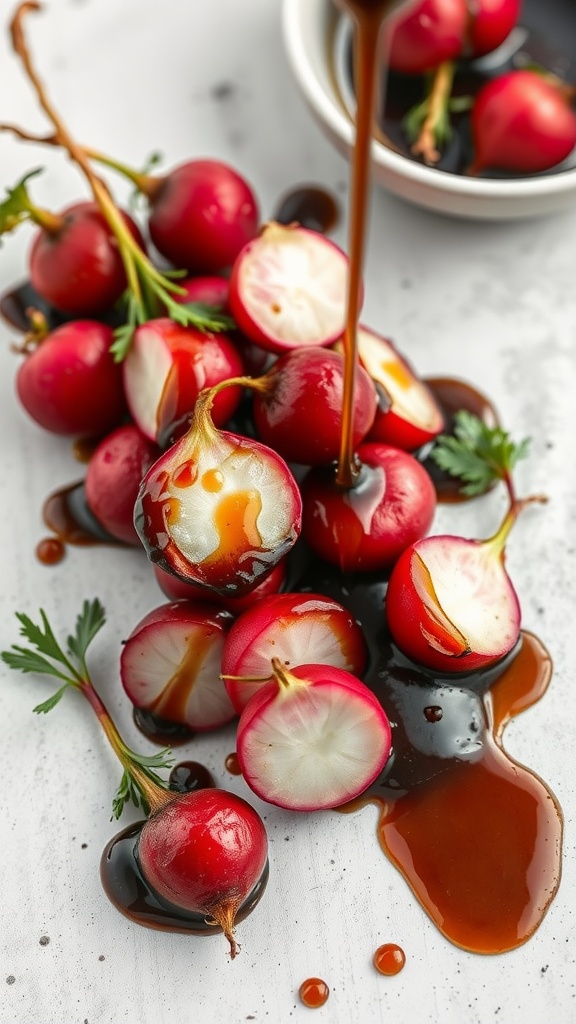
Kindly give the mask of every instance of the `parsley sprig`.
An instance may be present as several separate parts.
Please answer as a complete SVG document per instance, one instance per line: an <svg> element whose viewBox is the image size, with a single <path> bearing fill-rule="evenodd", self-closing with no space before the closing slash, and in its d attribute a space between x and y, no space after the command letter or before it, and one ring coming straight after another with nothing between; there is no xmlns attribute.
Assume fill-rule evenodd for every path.
<svg viewBox="0 0 576 1024"><path fill-rule="evenodd" d="M508 433L499 426L489 427L481 419L465 410L459 410L454 417L454 435L441 435L437 438L430 456L440 468L463 481L461 492L469 497L484 494L495 482L502 481L506 484L511 500L515 501L512 472L517 463L528 454L530 439L526 438L518 443L512 441Z"/></svg>
<svg viewBox="0 0 576 1024"><path fill-rule="evenodd" d="M10 650L1 652L1 659L11 668L22 672L50 676L59 680L62 685L49 697L33 709L38 714L48 713L57 705L66 691L72 689L80 691L90 703L123 767L123 774L112 804L113 817L119 818L126 803L131 802L146 813L159 808L171 799L167 785L153 769L170 767L172 763L170 751L166 749L151 755L139 754L128 747L122 739L106 708L93 687L86 661L87 650L105 622L105 611L99 600L95 599L91 601L85 600L76 621L74 632L68 636L64 646L59 643L43 609L39 610L40 624L35 623L26 613L16 613L21 626L20 633L31 646L12 645Z"/></svg>

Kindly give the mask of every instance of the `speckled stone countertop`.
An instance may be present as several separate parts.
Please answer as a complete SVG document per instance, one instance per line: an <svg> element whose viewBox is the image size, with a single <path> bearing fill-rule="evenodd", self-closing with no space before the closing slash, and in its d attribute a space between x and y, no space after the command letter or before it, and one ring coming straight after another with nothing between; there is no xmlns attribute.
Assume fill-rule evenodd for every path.
<svg viewBox="0 0 576 1024"><path fill-rule="evenodd" d="M231 963L221 938L197 939L141 928L119 915L103 894L99 879L99 855L118 827L110 821L110 799L118 781L118 766L81 701L70 694L51 715L37 719L31 709L48 693L41 681L0 670L3 753L0 865L2 884L0 1019L7 1024L157 1024L161 1021L238 1024L247 1020L280 1024L308 1020L311 1013L331 1024L376 1024L573 1022L576 1018L574 754L576 467L573 424L576 387L576 293L574 287L576 210L541 220L509 224L458 222L420 211L375 189L372 200L363 321L393 338L423 375L452 375L470 380L491 397L514 437L532 436L531 456L517 468L519 493L546 492L549 503L526 510L510 541L507 564L521 598L524 625L538 634L553 654L553 683L541 702L508 726L506 749L548 781L565 811L564 873L558 894L536 935L525 946L503 956L483 957L464 952L442 938L376 844L374 808L345 816L332 813L296 816L260 804L271 840L271 880L262 905L239 928L241 954ZM35 60L51 96L80 140L139 166L154 149L162 152L166 168L190 156L212 156L232 162L252 181L265 219L272 215L279 197L297 183L319 182L346 203L348 166L319 133L293 83L283 50L280 0L163 0L52 0L28 25ZM50 437L27 419L15 400L13 381L18 359L9 349L15 334L2 323L0 330L1 389L0 411L2 552L0 647L18 640L14 612L46 607L57 629L68 630L84 597L101 596L109 619L91 654L95 681L129 743L142 743L117 679L120 643L143 614L163 600L142 551L70 548L64 562L49 569L36 561L35 545L45 532L41 519L42 500L51 490L83 475L67 440ZM2 185L8 187L32 167L47 168L35 185L36 199L55 209L87 193L79 175L59 153L2 136L0 142ZM10 4L3 4L0 46L0 118L42 133L47 128L7 37ZM464 506L442 506L433 529L487 537L499 521L505 499L500 491ZM235 746L233 729L177 751L206 763L221 784L245 795L244 781L227 774L223 759ZM30 230L25 227L5 241L0 257L1 290L23 279ZM377 975L370 962L377 945L397 941L406 952L406 968L393 979ZM325 979L332 991L324 1009L309 1011L298 1002L298 985L311 974ZM334 237L346 246L345 213Z"/></svg>

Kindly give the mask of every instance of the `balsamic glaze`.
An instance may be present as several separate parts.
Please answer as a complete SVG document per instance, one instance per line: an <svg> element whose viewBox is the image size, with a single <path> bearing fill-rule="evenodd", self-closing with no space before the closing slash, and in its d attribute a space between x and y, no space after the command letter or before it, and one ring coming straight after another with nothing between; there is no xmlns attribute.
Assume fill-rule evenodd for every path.
<svg viewBox="0 0 576 1024"><path fill-rule="evenodd" d="M325 189L315 186L304 186L294 189L282 196L279 201L272 219L277 222L288 225L296 222L306 228L323 233L328 233L336 227L340 219L340 210L336 199Z"/></svg>

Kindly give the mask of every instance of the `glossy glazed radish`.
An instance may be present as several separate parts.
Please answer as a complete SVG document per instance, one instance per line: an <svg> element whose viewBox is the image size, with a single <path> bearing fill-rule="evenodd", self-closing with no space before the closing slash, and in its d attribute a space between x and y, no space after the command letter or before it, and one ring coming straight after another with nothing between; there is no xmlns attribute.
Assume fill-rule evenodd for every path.
<svg viewBox="0 0 576 1024"><path fill-rule="evenodd" d="M210 306L226 311L228 307L229 282L226 277L214 275L188 277L177 281L182 291L174 296L176 301L180 303L198 303Z"/></svg>
<svg viewBox="0 0 576 1024"><path fill-rule="evenodd" d="M131 347L123 364L123 382L129 409L137 425L146 437L163 445L174 435L185 431L196 401L201 390L243 373L243 365L239 352L230 338L223 334L213 334L175 324L170 318L159 318L143 325L135 330ZM214 398L213 418L216 425L224 425L237 407L242 393L238 387L224 390Z"/></svg>
<svg viewBox="0 0 576 1024"><path fill-rule="evenodd" d="M222 658L222 670L227 690L237 713L241 713L251 696L266 684L246 681L246 677L267 677L273 657L287 670L304 663L330 665L360 676L365 668L367 656L366 644L361 628L347 610L337 602L325 596L311 593L285 593L262 598L254 604L238 618L226 636Z"/></svg>
<svg viewBox="0 0 576 1024"><path fill-rule="evenodd" d="M527 69L513 71L490 80L478 91L471 114L471 125L474 149L474 158L470 173L478 173L486 169L501 169L521 173L536 173L552 168L567 158L576 145L576 116L569 104L570 90L557 79Z"/></svg>
<svg viewBox="0 0 576 1024"><path fill-rule="evenodd" d="M75 317L92 316L106 312L117 302L127 286L127 278L116 239L98 206L91 202L81 202L64 209L51 224L41 228L33 240L29 256L29 269L31 283L40 296L60 311ZM140 246L144 244L138 228L128 214L122 212L122 217L127 227Z"/></svg>
<svg viewBox="0 0 576 1024"><path fill-rule="evenodd" d="M415 373L410 365L389 340L362 326L358 331L358 351L360 361L372 379L380 387L381 403L368 437L369 441L379 441L411 452L434 439L444 428L444 416L432 392Z"/></svg>
<svg viewBox="0 0 576 1024"><path fill-rule="evenodd" d="M517 514L517 509L509 513L498 532L490 540L480 541L445 535L425 538L406 550L394 567L389 582L386 600L386 616L394 640L408 656L430 668L444 672L463 672L475 670L504 656L514 647L519 638L521 614L518 598L504 567L504 545Z"/></svg>
<svg viewBox="0 0 576 1024"><path fill-rule="evenodd" d="M262 581L295 543L301 528L301 500L297 485L285 462L269 448L239 435L216 430L210 416L210 409L218 388L201 393L196 405L189 432L160 458L144 479L136 506L135 525L151 560L183 579L235 597L247 593Z"/></svg>
<svg viewBox="0 0 576 1024"><path fill-rule="evenodd" d="M204 731L220 727L232 719L235 712L220 676L224 639L232 620L228 613L199 602L175 601L161 606L151 611L136 625L123 645L120 662L121 681L125 691L135 707L145 710L164 720L183 725L194 731Z"/></svg>
<svg viewBox="0 0 576 1024"><path fill-rule="evenodd" d="M133 521L134 507L143 477L160 454L159 449L146 438L134 424L125 424L104 438L96 448L88 465L85 482L86 501L92 513L107 532L121 542L135 545L140 543Z"/></svg>
<svg viewBox="0 0 576 1024"><path fill-rule="evenodd" d="M286 558L276 564L262 582L247 594L236 598L218 594L206 588L185 581L164 570L158 565L153 566L154 574L160 588L164 594L172 600L183 600L210 602L218 605L235 615L239 615L261 599L278 592L284 584L287 573Z"/></svg>
<svg viewBox="0 0 576 1024"><path fill-rule="evenodd" d="M466 32L466 43L464 51L464 56L476 58L493 51L503 43L517 23L521 12L522 0L474 0L469 9L469 16Z"/></svg>
<svg viewBox="0 0 576 1024"><path fill-rule="evenodd" d="M176 266L203 274L212 274L230 266L244 245L255 236L259 226L259 212L256 197L249 183L231 166L217 160L193 160L176 167L163 176L137 176L137 184L147 197L150 205L148 224L151 238L157 249Z"/></svg>
<svg viewBox="0 0 576 1024"><path fill-rule="evenodd" d="M254 396L253 407L254 421L260 438L276 450L288 461L309 465L326 465L337 459L339 453L342 418L344 359L340 353L317 347L291 350L280 357L260 381ZM367 373L359 366L355 380L354 425L353 436L355 446L366 436L374 420L377 404L376 390Z"/></svg>
<svg viewBox="0 0 576 1024"><path fill-rule="evenodd" d="M391 746L391 730L386 714L374 694L359 680L344 670L324 665L303 665L289 672L275 659L273 663L274 679L253 696L240 717L237 734L237 755L245 781L256 794L268 802L290 810L309 811L336 807L360 795L380 773L389 757Z"/></svg>
<svg viewBox="0 0 576 1024"><path fill-rule="evenodd" d="M295 225L287 226L272 222L266 225L256 239L245 246L234 263L230 281L230 308L235 321L248 338L266 350L277 353L303 346L326 346L336 341L344 331L348 260L344 253L332 242L319 233Z"/></svg>
<svg viewBox="0 0 576 1024"><path fill-rule="evenodd" d="M413 456L396 448L378 443L366 443L360 446L357 453L359 468L356 484L350 489L339 488L332 469L316 468L309 471L302 482L303 516L302 531L305 539L316 554L347 572L389 569L405 548L426 534L431 526L436 504L435 492L429 476Z"/></svg>
<svg viewBox="0 0 576 1024"><path fill-rule="evenodd" d="M27 413L43 428L55 433L66 435L98 436L112 429L120 423L126 411L120 368L114 362L110 352L113 336L112 328L93 319L66 322L48 334L27 355L17 372L16 381L17 394Z"/></svg>
<svg viewBox="0 0 576 1024"><path fill-rule="evenodd" d="M455 59L460 54L467 26L468 14L467 0L420 0L393 17L390 32L388 59L391 70L408 74L421 74L433 70L446 61Z"/></svg>
<svg viewBox="0 0 576 1024"><path fill-rule="evenodd" d="M267 863L267 838L263 822L255 810L242 798L218 789L204 789L176 797L159 812L152 815L143 827L138 840L136 855L145 879L160 896L174 906L205 915L221 928L229 940L232 959L238 950L233 933L236 914L261 877Z"/></svg>

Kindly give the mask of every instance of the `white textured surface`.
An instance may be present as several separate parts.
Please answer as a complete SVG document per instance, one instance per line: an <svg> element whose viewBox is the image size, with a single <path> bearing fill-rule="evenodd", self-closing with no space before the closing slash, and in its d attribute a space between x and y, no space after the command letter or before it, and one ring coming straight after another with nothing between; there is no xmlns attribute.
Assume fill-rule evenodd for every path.
<svg viewBox="0 0 576 1024"><path fill-rule="evenodd" d="M374 810L347 817L329 813L302 817L263 808L271 841L271 880L262 905L238 930L242 954L231 964L222 938L197 939L145 930L117 914L100 889L99 853L118 827L109 821L110 800L120 773L87 708L72 695L45 719L31 714L49 684L0 670L0 711L3 728L1 857L2 897L0 1016L3 1024L156 1024L160 1021L237 1024L246 1020L283 1024L311 1019L296 997L299 983L309 975L321 975L331 987L330 1000L313 1018L332 1024L538 1022L568 1024L576 1019L575 919L574 732L576 462L573 442L576 383L576 301L574 285L576 210L548 219L504 225L448 221L377 192L373 196L364 317L368 324L392 337L422 373L458 375L472 380L493 398L514 436L533 435L532 457L518 469L519 491L547 491L549 505L526 510L511 539L508 563L522 600L525 626L535 630L552 650L556 671L547 697L509 726L506 746L549 782L566 811L564 875L558 895L539 931L525 947L501 957L480 957L458 950L442 939L376 846ZM316 180L345 197L347 166L317 131L290 77L282 46L279 0L163 0L55 0L28 24L38 64L68 122L82 140L138 164L155 148L164 151L167 167L193 154L228 158L252 180L268 218L279 195L298 182ZM18 360L9 350L12 333L1 325L2 575L0 647L17 639L13 611L46 607L57 629L68 630L83 598L98 594L108 609L108 622L90 657L96 682L129 743L147 746L136 733L118 678L119 644L139 618L162 599L140 551L72 549L60 567L44 568L35 560L34 545L44 534L39 511L45 494L80 475L68 442L43 434L18 408L11 385ZM1 185L12 185L25 170L43 164L50 169L34 186L38 199L55 208L85 193L79 177L59 154L0 138ZM0 41L0 117L42 131L44 123L4 32ZM503 496L495 494L467 507L443 508L436 525L472 535L491 533L503 508ZM232 729L217 739L204 738L178 752L205 761L222 784L244 794L243 781L227 776L222 762L234 745ZM0 287L7 287L21 278L30 232L24 227L1 250ZM396 979L380 978L371 967L372 952L384 941L398 941L408 954L406 968Z"/></svg>

